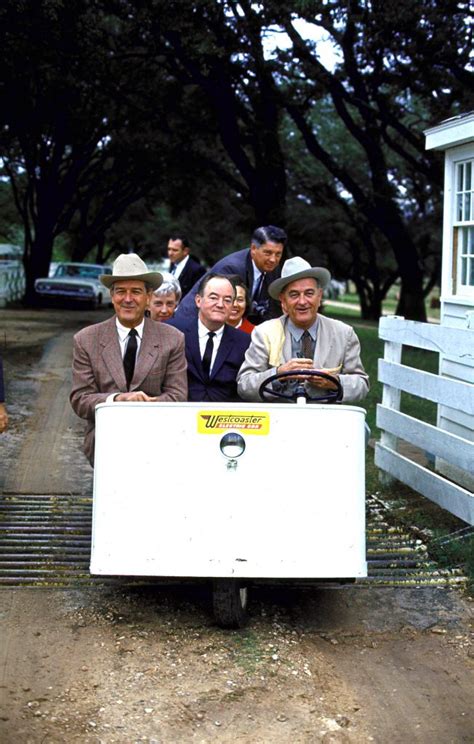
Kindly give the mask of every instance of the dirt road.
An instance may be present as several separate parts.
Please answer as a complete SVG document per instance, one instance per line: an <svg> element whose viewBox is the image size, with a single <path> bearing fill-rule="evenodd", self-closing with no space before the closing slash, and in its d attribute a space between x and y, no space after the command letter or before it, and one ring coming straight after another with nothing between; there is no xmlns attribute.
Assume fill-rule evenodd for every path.
<svg viewBox="0 0 474 744"><path fill-rule="evenodd" d="M180 742L305 742L456 743L474 740L472 652L468 639L472 605L455 589L343 588L339 590L262 588L253 593L250 625L242 632L225 632L214 625L207 586L155 587L4 588L0 590L0 741L5 744L78 743ZM11 429L0 441L2 470L0 486L5 494L76 494L78 498L92 492L91 472L80 451L82 424L70 411L67 401L72 333L77 327L102 318L102 313L7 311L0 311L0 343L7 374Z"/></svg>

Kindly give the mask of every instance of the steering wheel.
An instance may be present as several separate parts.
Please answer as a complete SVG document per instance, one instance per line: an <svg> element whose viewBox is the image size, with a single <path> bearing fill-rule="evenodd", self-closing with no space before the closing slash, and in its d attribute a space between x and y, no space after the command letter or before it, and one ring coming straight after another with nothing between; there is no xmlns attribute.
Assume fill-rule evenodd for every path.
<svg viewBox="0 0 474 744"><path fill-rule="evenodd" d="M266 379L261 385L259 389L259 395L265 401L271 401L272 397L295 401L299 397L304 396L308 402L329 403L334 403L342 399L343 393L342 386L338 378L325 372L314 370L293 370L286 372L276 374ZM294 378L297 377L305 378L310 377L319 377L327 380L334 384L335 388L328 390L315 388L315 392L319 390L322 394L318 395L311 395L309 391L305 388L303 379L299 381L295 389L289 392L276 391L270 388L271 384L276 381L283 381L287 378Z"/></svg>

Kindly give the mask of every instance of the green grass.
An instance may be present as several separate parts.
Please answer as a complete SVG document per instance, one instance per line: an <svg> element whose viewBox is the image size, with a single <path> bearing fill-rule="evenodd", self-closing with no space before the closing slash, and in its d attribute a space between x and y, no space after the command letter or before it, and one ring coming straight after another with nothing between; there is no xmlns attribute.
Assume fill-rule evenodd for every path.
<svg viewBox="0 0 474 744"><path fill-rule="evenodd" d="M424 497L398 481L389 486L381 484L380 472L374 463L374 450L369 446L366 458L366 487L368 493L378 493L385 503L393 504L392 518L395 522L410 525L415 525L420 529L428 531L432 536L428 542L428 549L432 558L444 567L463 566L469 581L468 591L474 595L474 536L458 532L466 528L466 524ZM367 410L367 422L371 429L371 436L378 442L381 433L376 424L376 405L382 401L382 384L377 381L378 358L383 358L384 344L378 337L378 323L363 321L354 316L355 311L345 308L325 306L325 315L339 319L353 326L360 340L362 361L370 379L370 390L368 396L360 405ZM402 412L428 423L435 424L437 411L436 404L417 396L402 393L400 408ZM404 346L402 353L402 363L418 369L437 374L439 358L437 353Z"/></svg>
<svg viewBox="0 0 474 744"><path fill-rule="evenodd" d="M440 307L431 307L433 298L438 298L438 291L436 290L429 294L425 302L427 315L430 319L439 320L440 316ZM382 303L382 310L384 315L391 315L396 314L397 304L398 304L396 294L392 292L385 299ZM338 297L338 302L352 305L354 304L359 305L359 296L354 293L347 293ZM360 317L360 310L349 308L337 308L331 307L331 315L335 310L340 310L342 315L353 317Z"/></svg>
<svg viewBox="0 0 474 744"><path fill-rule="evenodd" d="M372 435L379 438L381 432L376 426L376 405L382 401L382 384L377 380L378 372L378 360L384 356L384 343L378 337L378 323L367 321L358 321L350 313L343 315L340 308L326 307L325 314L329 317L333 317L343 321L353 326L360 340L362 361L370 379L370 391L363 404L367 411L367 421L372 431ZM419 397L402 393L401 400L401 411L414 417L432 424L436 423L436 404ZM428 371L436 374L438 370L438 353L404 347L402 355L402 363L417 369Z"/></svg>

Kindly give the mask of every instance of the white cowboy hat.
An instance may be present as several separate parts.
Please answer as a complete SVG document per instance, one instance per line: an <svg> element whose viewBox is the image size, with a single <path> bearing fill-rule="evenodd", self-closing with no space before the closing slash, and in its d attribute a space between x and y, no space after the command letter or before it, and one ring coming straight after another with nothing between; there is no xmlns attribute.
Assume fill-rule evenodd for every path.
<svg viewBox="0 0 474 744"><path fill-rule="evenodd" d="M150 285L154 291L162 284L163 279L161 274L157 272L150 272L142 259L136 254L130 253L128 254L120 254L114 261L112 269L112 274L106 274L100 275L99 279L103 285L109 288L118 280L138 280L143 281Z"/></svg>
<svg viewBox="0 0 474 744"><path fill-rule="evenodd" d="M282 268L281 278L275 280L269 285L268 290L269 295L274 299L279 299L280 294L287 285L294 281L304 278L314 278L318 280L320 288L325 288L328 284L331 278L331 274L327 269L320 267L313 267L304 259L300 257L294 257L285 261Z"/></svg>

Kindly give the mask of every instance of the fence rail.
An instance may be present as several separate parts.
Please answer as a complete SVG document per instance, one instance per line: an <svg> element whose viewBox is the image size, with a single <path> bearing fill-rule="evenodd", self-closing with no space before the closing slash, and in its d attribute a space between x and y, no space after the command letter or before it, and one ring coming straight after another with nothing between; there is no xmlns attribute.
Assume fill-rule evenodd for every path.
<svg viewBox="0 0 474 744"><path fill-rule="evenodd" d="M474 524L474 496L472 492L424 466L412 461L398 452L398 443L400 439L422 449L469 474L474 473L474 442L400 412L401 392L405 392L463 412L471 417L474 425L474 385L408 367L402 364L402 346L407 345L440 353L474 367L474 331L415 322L396 317L385 317L380 320L379 335L385 342L384 359L379 360L379 379L383 384L382 404L377 406L377 424L382 430L381 441L375 445L375 464L391 476L399 480L470 524Z"/></svg>

